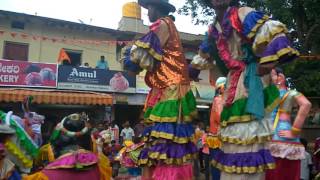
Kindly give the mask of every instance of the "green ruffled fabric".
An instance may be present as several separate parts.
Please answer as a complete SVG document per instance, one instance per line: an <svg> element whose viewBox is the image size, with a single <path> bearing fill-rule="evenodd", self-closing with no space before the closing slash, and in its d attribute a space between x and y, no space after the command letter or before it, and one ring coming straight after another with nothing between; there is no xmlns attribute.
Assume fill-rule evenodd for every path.
<svg viewBox="0 0 320 180"><path fill-rule="evenodd" d="M51 143L58 139L60 137L61 131L60 131L56 129L55 129L51 135L50 138L50 140L49 140Z"/></svg>
<svg viewBox="0 0 320 180"><path fill-rule="evenodd" d="M245 122L253 120L252 115L246 112L247 98L243 98L245 99L240 99L236 101L229 107L225 107L221 115L221 119L222 125L225 125L229 123ZM276 107L279 101L279 91L275 85L270 85L264 89L264 106L265 110L270 112L271 111Z"/></svg>
<svg viewBox="0 0 320 180"><path fill-rule="evenodd" d="M38 156L39 151L39 147L38 147L35 145L22 127L17 124L14 120L10 120L10 124L11 128L12 128L16 131L16 135L20 142L20 146L22 146L26 152L34 158ZM7 114L2 111L0 111L0 117L3 122L4 123L5 123L6 115Z"/></svg>
<svg viewBox="0 0 320 180"><path fill-rule="evenodd" d="M183 119L187 120L194 116L196 112L196 100L192 92L193 91L189 91L184 97L178 100L170 100L157 103L153 108L148 108L145 113L144 116L145 119L149 119L153 121L160 122L175 122L178 120L179 116L180 102L181 106Z"/></svg>

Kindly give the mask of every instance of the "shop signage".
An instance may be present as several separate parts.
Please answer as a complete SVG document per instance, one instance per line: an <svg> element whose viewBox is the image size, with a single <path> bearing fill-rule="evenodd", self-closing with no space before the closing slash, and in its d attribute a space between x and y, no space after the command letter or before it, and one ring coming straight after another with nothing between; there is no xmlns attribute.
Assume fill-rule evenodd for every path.
<svg viewBox="0 0 320 180"><path fill-rule="evenodd" d="M0 59L0 86L7 86L30 87L39 87L52 88L56 88L57 84L56 79L57 81L57 65L55 64L40 63L36 63L24 61L4 60Z"/></svg>
<svg viewBox="0 0 320 180"><path fill-rule="evenodd" d="M150 89L146 84L144 78L145 80L145 72L141 72L140 74L136 76L136 93L143 94L148 94L150 90Z"/></svg>
<svg viewBox="0 0 320 180"><path fill-rule="evenodd" d="M135 93L136 83L136 76L131 76L124 72L117 71L113 71L101 69L87 68L82 67L64 66L60 65L58 69L58 89L80 90L107 92Z"/></svg>

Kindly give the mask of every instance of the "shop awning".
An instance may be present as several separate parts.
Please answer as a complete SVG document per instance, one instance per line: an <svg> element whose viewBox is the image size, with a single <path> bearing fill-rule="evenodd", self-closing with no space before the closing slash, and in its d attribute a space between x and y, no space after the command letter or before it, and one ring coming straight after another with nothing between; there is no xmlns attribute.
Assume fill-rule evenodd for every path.
<svg viewBox="0 0 320 180"><path fill-rule="evenodd" d="M2 88L0 91L0 102L22 102L26 96L33 96L33 103L40 104L56 104L77 105L110 105L113 103L112 96L107 94L98 93L90 92L68 91L46 90L40 90L22 89Z"/></svg>

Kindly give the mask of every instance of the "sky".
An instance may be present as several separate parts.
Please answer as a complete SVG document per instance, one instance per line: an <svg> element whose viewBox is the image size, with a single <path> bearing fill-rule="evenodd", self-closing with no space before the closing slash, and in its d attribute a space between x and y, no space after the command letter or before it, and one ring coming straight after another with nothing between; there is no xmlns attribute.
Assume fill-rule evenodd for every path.
<svg viewBox="0 0 320 180"><path fill-rule="evenodd" d="M122 7L125 3L129 2L138 1L136 0L0 0L0 9L3 10L29 14L58 19L61 19L74 22L78 22L82 21L86 24L108 28L117 29L118 25L122 15ZM175 12L176 21L176 25L179 31L184 32L195 34L204 34L208 27L199 25L194 25L190 16L179 15ZM171 0L170 2L175 5L177 9L183 6L185 0ZM144 21L144 24L149 25L150 23L147 17L147 12L144 8L142 12L142 17Z"/></svg>

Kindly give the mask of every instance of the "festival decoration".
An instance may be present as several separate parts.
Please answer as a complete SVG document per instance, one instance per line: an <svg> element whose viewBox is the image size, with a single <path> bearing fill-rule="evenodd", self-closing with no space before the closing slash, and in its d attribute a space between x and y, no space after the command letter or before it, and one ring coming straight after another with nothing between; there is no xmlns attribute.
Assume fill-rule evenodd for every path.
<svg viewBox="0 0 320 180"><path fill-rule="evenodd" d="M42 41L46 41L54 43L73 44L79 45L80 44L87 44L99 46L116 45L126 45L131 43L133 41L128 40L128 41L106 40L102 41L101 40L81 39L69 39L58 37L52 37L41 35L37 35L25 33L16 32L12 32L4 30L0 30L0 36L4 35L8 33L12 38L22 38L27 40L28 39L36 41L40 40Z"/></svg>

